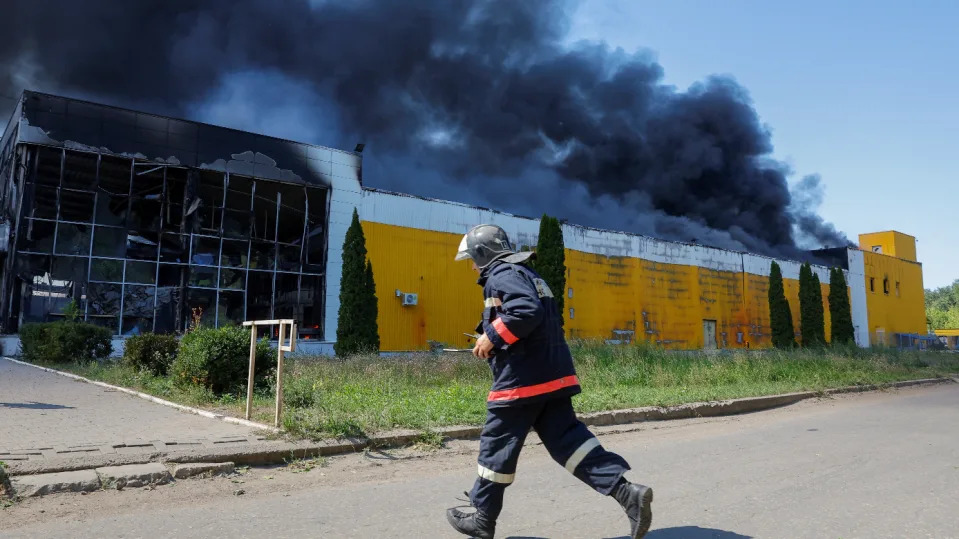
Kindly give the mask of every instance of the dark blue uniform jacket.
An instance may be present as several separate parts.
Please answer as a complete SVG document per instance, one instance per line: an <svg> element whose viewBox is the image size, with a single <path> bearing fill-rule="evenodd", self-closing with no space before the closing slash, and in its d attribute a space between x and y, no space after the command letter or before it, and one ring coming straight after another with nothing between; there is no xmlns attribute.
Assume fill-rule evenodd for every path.
<svg viewBox="0 0 959 539"><path fill-rule="evenodd" d="M569 348L564 338L559 311L552 292L542 278L527 266L500 260L492 263L484 269L478 282L484 288L485 306L482 323L476 329L483 331L494 345L494 355L489 361L494 380L488 399L488 407L514 406L545 399L578 394L580 389Z"/></svg>

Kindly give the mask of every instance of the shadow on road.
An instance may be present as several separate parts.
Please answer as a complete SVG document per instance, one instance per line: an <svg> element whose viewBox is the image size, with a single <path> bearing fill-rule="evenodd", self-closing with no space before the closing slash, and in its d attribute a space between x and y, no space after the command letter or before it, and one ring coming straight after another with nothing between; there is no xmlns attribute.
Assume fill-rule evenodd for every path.
<svg viewBox="0 0 959 539"><path fill-rule="evenodd" d="M751 537L732 532L717 529L707 528L703 528L696 526L683 526L677 527L650 530L644 539L751 539ZM546 539L548 538L529 536L512 536L506 539ZM628 535L609 539L629 539Z"/></svg>
<svg viewBox="0 0 959 539"><path fill-rule="evenodd" d="M14 403L0 402L0 407L7 408L34 409L72 409L75 407L55 404L51 404L35 402L21 403Z"/></svg>
<svg viewBox="0 0 959 539"><path fill-rule="evenodd" d="M752 539L749 536L723 530L710 528L703 528L696 526L682 526L676 527L650 530L644 539Z"/></svg>

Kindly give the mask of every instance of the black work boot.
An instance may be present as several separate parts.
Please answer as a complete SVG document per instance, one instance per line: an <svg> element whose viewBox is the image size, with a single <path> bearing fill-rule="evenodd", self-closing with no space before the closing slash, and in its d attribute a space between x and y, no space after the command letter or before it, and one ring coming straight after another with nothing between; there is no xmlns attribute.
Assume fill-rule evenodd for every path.
<svg viewBox="0 0 959 539"><path fill-rule="evenodd" d="M458 531L464 534L477 539L493 539L495 530L495 522L487 517L485 514L478 510L472 513L467 513L451 507L447 512L447 517L450 524Z"/></svg>
<svg viewBox="0 0 959 539"><path fill-rule="evenodd" d="M651 504L653 500L653 492L651 488L646 486L629 482L625 478L621 478L611 494L624 509L629 519L631 527L631 539L640 539L645 536L651 526Z"/></svg>

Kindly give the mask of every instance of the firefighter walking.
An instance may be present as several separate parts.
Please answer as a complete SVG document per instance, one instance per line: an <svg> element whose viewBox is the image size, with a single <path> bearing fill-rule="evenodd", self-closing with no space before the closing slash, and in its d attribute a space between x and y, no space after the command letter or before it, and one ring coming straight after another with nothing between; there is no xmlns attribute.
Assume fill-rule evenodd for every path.
<svg viewBox="0 0 959 539"><path fill-rule="evenodd" d="M622 457L603 448L600 442L575 415L570 397L581 391L569 349L564 337L557 306L551 291L543 279L527 265L534 253L514 251L504 230L494 225L479 225L470 230L461 241L455 260L471 260L484 292L484 309L473 354L489 362L494 379L487 403L487 419L481 435L477 478L469 495L474 511L466 512L453 507L446 512L449 522L459 532L481 539L493 539L497 519L502 509L505 490L513 482L521 450L530 427L536 431L552 458L569 472L601 494L613 497L624 509L629 520L631 537L637 539L645 535L651 524L652 488L625 480L624 473L632 468Z"/></svg>

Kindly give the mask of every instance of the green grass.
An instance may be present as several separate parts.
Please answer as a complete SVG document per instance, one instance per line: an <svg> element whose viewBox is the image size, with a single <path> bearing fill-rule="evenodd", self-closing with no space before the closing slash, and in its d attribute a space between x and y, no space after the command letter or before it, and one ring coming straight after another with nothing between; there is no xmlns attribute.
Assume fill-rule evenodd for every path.
<svg viewBox="0 0 959 539"><path fill-rule="evenodd" d="M579 413L653 405L661 406L808 390L817 391L832 388L939 376L959 372L959 354L847 348L818 350L760 351L715 354L670 352L645 346L614 346L585 342L572 344L583 393L573 399ZM431 429L448 425L481 424L485 418L485 398L492 378L485 362L464 354L442 356L425 354L396 357L361 356L348 359L312 358L287 359L284 371L284 428L292 434L311 438L357 436L398 427L424 430L424 443L437 443ZM183 390L175 387L170 379L137 372L118 364L68 365L67 370L90 378L143 391L173 401L241 416L245 408L245 393L216 398L204 389ZM254 419L272 424L274 401L273 391L262 389L256 392Z"/></svg>

